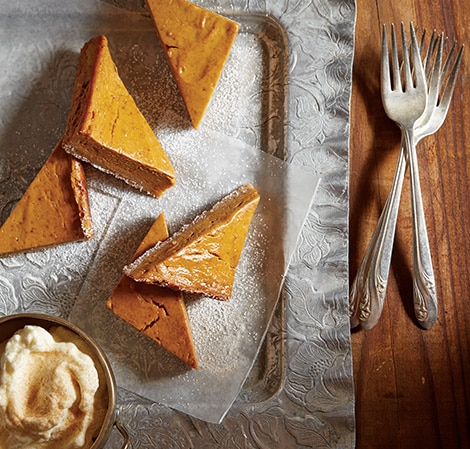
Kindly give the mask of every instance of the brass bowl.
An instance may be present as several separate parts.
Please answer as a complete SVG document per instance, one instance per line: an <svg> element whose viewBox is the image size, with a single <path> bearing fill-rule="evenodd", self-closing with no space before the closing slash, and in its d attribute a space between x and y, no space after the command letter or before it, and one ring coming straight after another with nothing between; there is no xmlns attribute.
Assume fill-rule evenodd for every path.
<svg viewBox="0 0 470 449"><path fill-rule="evenodd" d="M77 326L67 320L57 317L43 314L33 313L23 313L2 317L0 319L0 342L4 341L13 336L15 332L27 325L36 325L42 327L47 330L56 326L62 326L77 335L80 339L84 341L91 352L95 363L98 363L105 380L107 389L108 403L107 411L100 429L99 433L90 449L103 449L110 436L113 427L116 426L125 440L121 449L125 449L129 447L129 438L127 432L120 422L116 409L116 382L109 362L105 354L95 341L85 332Z"/></svg>

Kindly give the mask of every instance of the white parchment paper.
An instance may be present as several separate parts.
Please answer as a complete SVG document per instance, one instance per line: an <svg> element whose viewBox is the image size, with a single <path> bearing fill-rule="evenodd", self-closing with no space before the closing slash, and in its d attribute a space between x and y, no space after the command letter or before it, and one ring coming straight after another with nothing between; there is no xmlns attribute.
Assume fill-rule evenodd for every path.
<svg viewBox="0 0 470 449"><path fill-rule="evenodd" d="M211 131L178 131L161 138L167 146L176 149L173 153L178 182L161 200L153 200L141 194L129 191L116 210L108 231L72 311L71 319L95 337L110 359L118 385L145 397L209 422L219 422L233 403L256 358L280 293L283 280L301 228L308 212L318 181L316 177L239 141ZM191 370L175 357L107 310L105 301L119 280L122 268L139 242L134 236L145 234L146 229L162 210L165 214L171 231L192 220L197 213L209 207L222 197L246 182L251 182L258 190L261 196L238 268L232 298L226 302L203 297L187 297L188 313L200 366L199 371ZM100 174L92 173L90 183L94 188L103 189ZM92 201L92 208L100 207ZM106 188L112 195L109 183Z"/></svg>

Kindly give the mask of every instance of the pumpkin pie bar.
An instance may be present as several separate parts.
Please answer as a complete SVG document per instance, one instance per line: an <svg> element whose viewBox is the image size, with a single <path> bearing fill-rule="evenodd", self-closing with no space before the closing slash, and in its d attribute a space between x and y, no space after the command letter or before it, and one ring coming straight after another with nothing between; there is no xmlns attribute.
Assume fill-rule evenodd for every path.
<svg viewBox="0 0 470 449"><path fill-rule="evenodd" d="M81 163L63 150L61 142L59 142L0 229L0 257L25 251L43 248L69 242L90 239L93 235L92 224L85 173Z"/></svg>
<svg viewBox="0 0 470 449"><path fill-rule="evenodd" d="M196 217L190 224L185 226L168 238L147 251L124 269L125 274L139 282L160 285L192 293L201 294L221 300L227 300L231 297L236 270L255 209L260 199L258 192L251 184L245 184Z"/></svg>
<svg viewBox="0 0 470 449"><path fill-rule="evenodd" d="M185 104L194 128L198 128L223 69L239 30L239 24L225 17L185 0L146 0L157 29L158 36L168 61L169 65Z"/></svg>
<svg viewBox="0 0 470 449"><path fill-rule="evenodd" d="M117 315L175 355L194 369L198 369L198 363L191 332L185 304L181 293L164 287L137 282L126 276L122 276L121 280L107 301L106 306ZM137 250L134 259L158 242L167 238L168 234L163 213L155 221Z"/></svg>
<svg viewBox="0 0 470 449"><path fill-rule="evenodd" d="M90 163L94 166L123 180L132 186L158 197L175 183L174 169L160 143L119 76L117 68L110 54L107 37L100 35L88 41L81 50L68 119L63 143L65 150L79 159Z"/></svg>

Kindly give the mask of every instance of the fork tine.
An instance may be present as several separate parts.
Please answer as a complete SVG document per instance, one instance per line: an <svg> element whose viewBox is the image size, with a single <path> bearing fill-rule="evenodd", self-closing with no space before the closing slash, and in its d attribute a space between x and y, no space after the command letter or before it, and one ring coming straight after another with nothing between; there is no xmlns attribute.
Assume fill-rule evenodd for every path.
<svg viewBox="0 0 470 449"><path fill-rule="evenodd" d="M428 100L431 104L436 105L438 101L439 96L439 92L441 85L442 63L442 59L444 44L444 33L442 33L438 39L437 46L437 51L433 63L430 68L429 93L429 98Z"/></svg>
<svg viewBox="0 0 470 449"><path fill-rule="evenodd" d="M429 100L430 104L437 106L441 103L446 93L446 101L450 103L456 81L456 78L462 57L463 46L454 62L453 57L458 43L454 41L443 62L444 49L448 42L443 32L437 37L436 29L434 30L427 49L426 55L423 59L423 63L429 87ZM421 38L420 47L421 53L424 47L425 30ZM444 87L450 82L448 90Z"/></svg>
<svg viewBox="0 0 470 449"><path fill-rule="evenodd" d="M453 95L453 93L457 79L457 77L462 59L464 48L462 45L453 66L450 74L447 80L441 97L439 101L439 106L443 106L447 110L450 104L451 99Z"/></svg>
<svg viewBox="0 0 470 449"><path fill-rule="evenodd" d="M443 74L447 73L447 69L448 70L452 60L455 50L457 46L457 42L455 40L450 50L447 55L445 63L444 63L442 72ZM445 76L442 76L441 79L441 83L445 80ZM446 38L446 42L447 44L447 40Z"/></svg>
<svg viewBox="0 0 470 449"><path fill-rule="evenodd" d="M395 28L392 22L391 27L392 55L391 54L392 61L393 83L392 90L398 90L402 91L402 86L400 72L400 65L398 55ZM406 60L404 68L406 74L407 69L406 64Z"/></svg>
<svg viewBox="0 0 470 449"><path fill-rule="evenodd" d="M419 48L421 53L424 47L426 35L426 29L423 29L423 30L420 42ZM432 43L432 38L431 41Z"/></svg>
<svg viewBox="0 0 470 449"><path fill-rule="evenodd" d="M417 79L417 84L426 85L426 80L425 73L422 62L416 35L415 29L413 23L410 23L411 43L411 52L413 60L413 67L415 76ZM404 26L402 22L402 32L404 32Z"/></svg>
<svg viewBox="0 0 470 449"><path fill-rule="evenodd" d="M384 23L382 34L382 45L381 68L381 83L382 91L387 88L387 90L391 88L391 79L389 61L388 44L386 26Z"/></svg>
<svg viewBox="0 0 470 449"><path fill-rule="evenodd" d="M437 34L436 30L433 30L428 47L426 54L426 56L424 59L424 66L427 79L429 77L432 65L431 62L435 47L438 40L438 38L436 38ZM425 33L423 33L422 40L420 45L420 49L421 51L424 45L423 42Z"/></svg>
<svg viewBox="0 0 470 449"><path fill-rule="evenodd" d="M405 90L413 85L412 76L412 71L411 67L408 47L406 34L403 21L401 23L401 31L402 39L403 53L404 75L404 84ZM412 55L415 49L411 48Z"/></svg>
<svg viewBox="0 0 470 449"><path fill-rule="evenodd" d="M421 53L423 49L425 44L426 33L426 29L423 29L423 30L420 42L419 48ZM429 42L432 42L432 38L431 36L431 41Z"/></svg>

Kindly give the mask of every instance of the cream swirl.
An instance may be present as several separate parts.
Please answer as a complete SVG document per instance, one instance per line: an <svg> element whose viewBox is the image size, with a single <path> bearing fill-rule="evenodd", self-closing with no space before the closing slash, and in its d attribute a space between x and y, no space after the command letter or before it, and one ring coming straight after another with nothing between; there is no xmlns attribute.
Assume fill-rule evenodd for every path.
<svg viewBox="0 0 470 449"><path fill-rule="evenodd" d="M77 345L70 341L61 341L61 337L54 338L55 331L62 328L51 329L50 332L39 326L26 326L6 341L0 364L0 449L33 448L49 449L56 448L66 449L87 447L89 438L88 431L95 418L95 395L99 387L99 376L92 358L78 349Z"/></svg>

